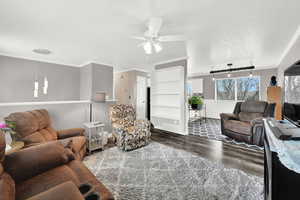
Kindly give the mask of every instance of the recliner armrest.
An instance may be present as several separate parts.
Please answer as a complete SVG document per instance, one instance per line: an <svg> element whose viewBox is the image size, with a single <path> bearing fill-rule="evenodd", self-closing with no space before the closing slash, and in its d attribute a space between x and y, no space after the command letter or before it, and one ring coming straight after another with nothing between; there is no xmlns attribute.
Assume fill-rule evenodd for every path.
<svg viewBox="0 0 300 200"><path fill-rule="evenodd" d="M251 126L259 125L263 126L263 118L259 117L261 118L256 118L254 119L250 122Z"/></svg>
<svg viewBox="0 0 300 200"><path fill-rule="evenodd" d="M56 186L50 189L36 195L27 199L28 200L71 200L84 200L84 198L75 184L70 181L63 183Z"/></svg>
<svg viewBox="0 0 300 200"><path fill-rule="evenodd" d="M74 155L70 149L66 148L58 141L52 141L54 142L49 142L27 148L21 150L5 156L4 167L6 172L10 174L17 183L28 179L44 172L51 169L67 163L73 159Z"/></svg>
<svg viewBox="0 0 300 200"><path fill-rule="evenodd" d="M221 113L220 116L221 120L238 120L239 119L237 115L229 113Z"/></svg>
<svg viewBox="0 0 300 200"><path fill-rule="evenodd" d="M85 129L81 128L71 128L73 129L69 129L61 130L57 131L58 140L59 139L63 139L76 136L84 136Z"/></svg>

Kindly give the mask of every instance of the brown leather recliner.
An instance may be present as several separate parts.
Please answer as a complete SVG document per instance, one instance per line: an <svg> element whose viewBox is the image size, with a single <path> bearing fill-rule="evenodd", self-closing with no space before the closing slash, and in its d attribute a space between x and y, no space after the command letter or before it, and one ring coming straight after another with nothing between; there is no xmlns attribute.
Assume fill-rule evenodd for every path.
<svg viewBox="0 0 300 200"><path fill-rule="evenodd" d="M269 104L263 101L247 101L245 102L238 102L235 107L233 114L229 114L223 113L220 114L221 122L221 128L222 134L227 136L238 141L256 145L263 146L263 136L264 132L263 123L262 119L266 117L274 117L275 104Z"/></svg>
<svg viewBox="0 0 300 200"><path fill-rule="evenodd" d="M82 160L86 152L86 139L84 136L84 129L80 128L69 129L57 131L52 128L51 124L51 120L48 111L44 109L39 109L41 110L36 110L24 112L18 112L10 114L9 116L4 119L7 121L14 122L16 125L16 131L18 136L20 140L24 141L26 147L32 146L38 144L51 141L59 140L62 144L71 146L77 160Z"/></svg>
<svg viewBox="0 0 300 200"><path fill-rule="evenodd" d="M98 193L101 200L113 200L114 198L109 190L100 182L96 178L84 165L81 161L75 160L73 152L69 148L65 148L60 142L54 141L34 146L29 147L13 153L5 155L5 139L4 134L0 132L0 200L58 200L62 199L69 200L84 200L83 196L87 196L92 193ZM78 189L80 185L88 183L93 186L90 191L84 195L81 194Z"/></svg>

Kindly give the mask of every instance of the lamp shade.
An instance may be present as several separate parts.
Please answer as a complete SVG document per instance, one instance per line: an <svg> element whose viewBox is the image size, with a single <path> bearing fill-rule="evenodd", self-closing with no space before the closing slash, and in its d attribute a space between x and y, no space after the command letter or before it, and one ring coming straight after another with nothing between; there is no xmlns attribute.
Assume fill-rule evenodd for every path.
<svg viewBox="0 0 300 200"><path fill-rule="evenodd" d="M106 97L106 93L104 92L96 92L93 97L92 100L95 102L105 102Z"/></svg>

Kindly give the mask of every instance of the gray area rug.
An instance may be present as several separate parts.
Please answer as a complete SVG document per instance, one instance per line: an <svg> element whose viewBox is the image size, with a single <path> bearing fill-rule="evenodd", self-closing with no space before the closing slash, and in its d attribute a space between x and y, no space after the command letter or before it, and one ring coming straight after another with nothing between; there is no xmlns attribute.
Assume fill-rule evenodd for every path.
<svg viewBox="0 0 300 200"><path fill-rule="evenodd" d="M210 161L186 151L180 150L155 142L151 142L148 146L129 152L121 152L117 147L113 147L100 152L97 152L85 158L84 163L97 177L103 183L111 190L117 200L200 200L263 200L263 178L250 175L236 169L225 168L222 164Z"/></svg>
<svg viewBox="0 0 300 200"><path fill-rule="evenodd" d="M232 143L243 147L248 148L255 150L263 150L263 147L261 147L254 145L250 145L243 142L239 142L226 136L221 134L221 123L219 119L215 119L207 118L206 120L202 119L202 120L189 121L188 126L188 131L190 135L197 135L208 138L209 139L223 141L228 143Z"/></svg>

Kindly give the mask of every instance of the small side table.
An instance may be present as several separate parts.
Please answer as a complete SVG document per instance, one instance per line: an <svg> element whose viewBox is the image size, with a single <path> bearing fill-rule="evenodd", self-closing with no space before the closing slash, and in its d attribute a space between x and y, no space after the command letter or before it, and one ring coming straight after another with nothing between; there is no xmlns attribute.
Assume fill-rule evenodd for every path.
<svg viewBox="0 0 300 200"><path fill-rule="evenodd" d="M88 152L90 153L95 150L102 149L103 149L104 145L104 125L105 127L104 123L100 122L88 122L83 124L86 129L86 135L88 142Z"/></svg>
<svg viewBox="0 0 300 200"><path fill-rule="evenodd" d="M202 109L191 109L193 108L189 107L189 121L192 122L197 121L195 120L200 120L200 124L202 124L203 119L204 120L206 124L207 119L206 112L206 106L204 103Z"/></svg>
<svg viewBox="0 0 300 200"><path fill-rule="evenodd" d="M18 151L23 148L25 144L24 143L23 141L18 141L14 142L10 145L9 145L11 148L9 150L5 151L6 156L7 155Z"/></svg>

